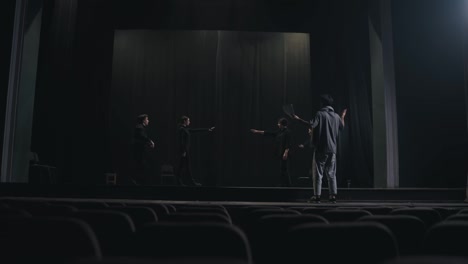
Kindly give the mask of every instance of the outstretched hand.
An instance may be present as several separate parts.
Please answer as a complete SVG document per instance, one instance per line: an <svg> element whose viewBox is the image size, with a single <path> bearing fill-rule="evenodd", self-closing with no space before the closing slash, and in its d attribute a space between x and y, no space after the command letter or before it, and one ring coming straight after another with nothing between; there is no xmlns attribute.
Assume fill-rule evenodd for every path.
<svg viewBox="0 0 468 264"><path fill-rule="evenodd" d="M347 113L347 109L344 109L341 114L341 118L344 118L345 117Z"/></svg>
<svg viewBox="0 0 468 264"><path fill-rule="evenodd" d="M209 128L209 130L210 132L214 130L215 128L216 127L213 127Z"/></svg>
<svg viewBox="0 0 468 264"><path fill-rule="evenodd" d="M299 116L295 115L293 115L293 118L297 120L300 119Z"/></svg>

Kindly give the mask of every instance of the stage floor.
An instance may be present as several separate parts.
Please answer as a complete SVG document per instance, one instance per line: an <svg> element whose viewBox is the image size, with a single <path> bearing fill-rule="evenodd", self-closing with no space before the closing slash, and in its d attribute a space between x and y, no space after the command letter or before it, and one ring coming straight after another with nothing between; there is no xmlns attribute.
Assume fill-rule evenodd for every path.
<svg viewBox="0 0 468 264"><path fill-rule="evenodd" d="M204 202L242 203L291 204L298 205L305 204L310 205L307 201L313 194L312 188L251 187L204 187L158 186L125 186L111 185L95 186L73 185L38 185L4 183L0 185L0 197L28 197L98 199L127 200L166 201L173 203L191 201ZM466 188L396 188L392 189L370 188L338 188L338 204L350 206L372 204L376 203L381 204L405 203L412 204L464 204ZM324 189L322 193L322 203L317 206L327 205L328 190Z"/></svg>

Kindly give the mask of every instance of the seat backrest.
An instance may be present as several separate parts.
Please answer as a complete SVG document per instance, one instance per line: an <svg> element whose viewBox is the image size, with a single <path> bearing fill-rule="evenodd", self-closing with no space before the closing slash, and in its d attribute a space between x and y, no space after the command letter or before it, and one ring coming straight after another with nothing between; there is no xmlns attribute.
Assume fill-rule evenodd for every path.
<svg viewBox="0 0 468 264"><path fill-rule="evenodd" d="M215 207L200 207L190 206L186 206L184 207L177 207L177 212L182 213L217 213L225 215L230 218L230 216L226 209L225 208Z"/></svg>
<svg viewBox="0 0 468 264"><path fill-rule="evenodd" d="M306 208L302 210L302 214L308 214L321 215L325 212L332 209L335 209L331 207L327 207L323 206L325 207L312 207Z"/></svg>
<svg viewBox="0 0 468 264"><path fill-rule="evenodd" d="M421 250L422 244L426 230L425 225L420 219L414 216L406 215L371 215L359 218L358 221L373 222L377 222L382 224L388 227L392 232L395 236L399 249L400 255L414 255L419 254Z"/></svg>
<svg viewBox="0 0 468 264"><path fill-rule="evenodd" d="M99 210L81 210L74 213L70 216L83 220L89 224L95 233L100 243L102 251L105 256L116 256L129 255L130 251L129 246L130 241L135 232L135 226L130 216L123 212L105 209Z"/></svg>
<svg viewBox="0 0 468 264"><path fill-rule="evenodd" d="M323 213L322 212L322 216L328 220L330 222L350 222L354 221L363 216L370 215L371 215L371 213L365 210L358 209L354 210L350 209L331 209L333 210L328 210Z"/></svg>
<svg viewBox="0 0 468 264"><path fill-rule="evenodd" d="M262 217L268 215L279 215L277 214L286 215L300 215L301 213L295 210L289 209L258 209L256 210L250 211L248 216L252 221L256 221Z"/></svg>
<svg viewBox="0 0 468 264"><path fill-rule="evenodd" d="M428 228L429 228L433 225L441 221L442 219L439 212L436 210L432 208L424 207L415 207L411 208L403 208L395 209L389 214L396 215L410 215L415 216L422 220L425 224L427 229Z"/></svg>
<svg viewBox="0 0 468 264"><path fill-rule="evenodd" d="M61 201L59 202L53 202L53 204L59 204L70 205L77 208L78 209L104 209L109 207L108 204L102 201Z"/></svg>
<svg viewBox="0 0 468 264"><path fill-rule="evenodd" d="M287 215L270 215L262 216L256 223L248 234L251 244L254 261L256 263L275 263L281 257L280 253L284 250L283 245L288 230L296 226L308 223L329 223L326 219L321 216L315 215L299 215L293 214Z"/></svg>
<svg viewBox="0 0 468 264"><path fill-rule="evenodd" d="M72 213L77 211L78 209L77 208L70 205L64 205L50 204L48 205L40 207L30 208L27 210L32 213L33 216L67 216Z"/></svg>
<svg viewBox="0 0 468 264"><path fill-rule="evenodd" d="M133 221L135 225L136 229L143 225L149 223L153 223L158 221L158 217L152 208L143 206L115 206L113 207L109 207L108 210L118 211L123 212L129 215Z"/></svg>
<svg viewBox="0 0 468 264"><path fill-rule="evenodd" d="M451 256L436 256L420 255L417 255L413 256L401 256L392 260L386 261L380 264L463 264L468 263L468 258L463 257Z"/></svg>
<svg viewBox="0 0 468 264"><path fill-rule="evenodd" d="M468 214L468 208L464 208L464 209L459 210L457 214Z"/></svg>
<svg viewBox="0 0 468 264"><path fill-rule="evenodd" d="M32 214L26 210L25 209L11 208L0 208L0 218L5 217L32 217Z"/></svg>
<svg viewBox="0 0 468 264"><path fill-rule="evenodd" d="M285 263L378 263L382 261L399 256L395 237L387 227L381 224L372 222L354 222L352 223L309 224L301 225L293 228L289 231L284 242L284 256L279 260Z"/></svg>
<svg viewBox="0 0 468 264"><path fill-rule="evenodd" d="M191 213L193 212L180 213L176 212L168 215L161 220L162 221L170 223L190 223L211 222L231 224L233 224L232 223L231 219L227 216L223 214L217 213Z"/></svg>
<svg viewBox="0 0 468 264"><path fill-rule="evenodd" d="M468 214L454 214L456 215L452 215L446 218L445 221L467 221L468 223Z"/></svg>
<svg viewBox="0 0 468 264"><path fill-rule="evenodd" d="M2 258L14 257L17 260L25 261L30 260L38 263L44 261L66 261L82 257L94 257L98 258L102 257L99 243L92 229L86 222L76 219L55 217L45 218L40 217L36 218L29 218L15 219L15 221L0 219L0 248L2 248Z"/></svg>
<svg viewBox="0 0 468 264"><path fill-rule="evenodd" d="M164 257L169 258L174 256L191 258L194 257L227 257L251 262L251 257L250 246L247 238L241 229L228 224L214 223L156 223L147 225L136 232L136 247L139 251L137 252L138 256Z"/></svg>
<svg viewBox="0 0 468 264"><path fill-rule="evenodd" d="M72 263L75 264L130 264L175 264L219 264L249 264L249 262L245 260L234 259L227 257L202 257L194 258L192 257L189 259L182 257L175 257L159 259L143 259L140 257L133 256L129 257L105 257L101 260L87 259L79 260Z"/></svg>
<svg viewBox="0 0 468 264"><path fill-rule="evenodd" d="M364 207L359 207L355 209L361 209L369 212L373 215L388 215L393 209L393 208L385 206L368 206ZM345 209L343 208L336 208L339 209Z"/></svg>
<svg viewBox="0 0 468 264"><path fill-rule="evenodd" d="M443 220L450 216L455 214L458 213L459 210L458 209L442 207L433 207L438 213L439 211L440 217L441 215L441 220Z"/></svg>
<svg viewBox="0 0 468 264"><path fill-rule="evenodd" d="M259 224L263 226L267 226L273 228L280 228L278 229L284 228L288 229L289 228L296 225L310 223L329 223L324 217L317 215L307 214L309 215L299 215L293 214L289 215L285 214L280 215L268 215L262 216L259 220Z"/></svg>
<svg viewBox="0 0 468 264"><path fill-rule="evenodd" d="M468 256L468 239L467 241L468 233L468 223L464 221L445 221L434 225L427 232L423 242L423 250L424 254L431 255L461 256Z"/></svg>
<svg viewBox="0 0 468 264"><path fill-rule="evenodd" d="M143 203L140 202L136 203L128 203L124 206L130 206L147 207L151 208L155 212L158 217L158 219L161 218L170 213L169 209L165 204L159 203L153 203L147 202L149 203Z"/></svg>

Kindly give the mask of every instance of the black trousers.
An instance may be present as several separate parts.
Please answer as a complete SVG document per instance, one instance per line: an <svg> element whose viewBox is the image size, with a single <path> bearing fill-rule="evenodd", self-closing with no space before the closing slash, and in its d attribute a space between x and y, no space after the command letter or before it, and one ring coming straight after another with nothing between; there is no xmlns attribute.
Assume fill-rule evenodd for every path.
<svg viewBox="0 0 468 264"><path fill-rule="evenodd" d="M176 174L177 180L179 184L191 185L195 182L192 176L192 172L190 163L190 159L189 155L186 155L185 157L181 155L180 159L179 160L179 166Z"/></svg>
<svg viewBox="0 0 468 264"><path fill-rule="evenodd" d="M151 172L150 161L145 157L137 157L134 161L134 168L131 176L132 180L135 184L142 185L147 184L148 180L148 178Z"/></svg>
<svg viewBox="0 0 468 264"><path fill-rule="evenodd" d="M291 185L291 181L289 172L290 164L290 159L289 156L287 160L283 160L281 157L280 168L281 173L280 176L280 186L283 187L290 187Z"/></svg>

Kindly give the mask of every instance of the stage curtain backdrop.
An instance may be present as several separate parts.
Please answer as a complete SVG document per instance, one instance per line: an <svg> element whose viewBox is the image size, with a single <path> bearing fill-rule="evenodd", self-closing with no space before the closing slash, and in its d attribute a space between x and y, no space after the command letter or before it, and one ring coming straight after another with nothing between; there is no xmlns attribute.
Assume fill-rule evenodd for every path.
<svg viewBox="0 0 468 264"><path fill-rule="evenodd" d="M150 115L149 135L155 142L156 146L153 152L155 178L154 183L158 182L157 175L161 164L170 164L177 168L176 143L177 119L182 115L190 116L193 128L216 126L215 132L192 135L191 161L194 178L207 185L230 186L276 186L279 182L279 160L274 154L274 140L250 133L249 128L277 130L277 119L284 116L281 105L292 102L298 114L312 117L312 89L310 83L310 34L302 33L247 32L225 31L166 31L144 30L115 30L112 82L110 101L110 132L113 166L117 173L131 175L131 140L137 114L145 113ZM298 177L307 177L311 164L311 152L294 147L291 153L292 163L291 175L294 183ZM296 146L307 138L307 128L293 121L290 126L293 131Z"/></svg>

